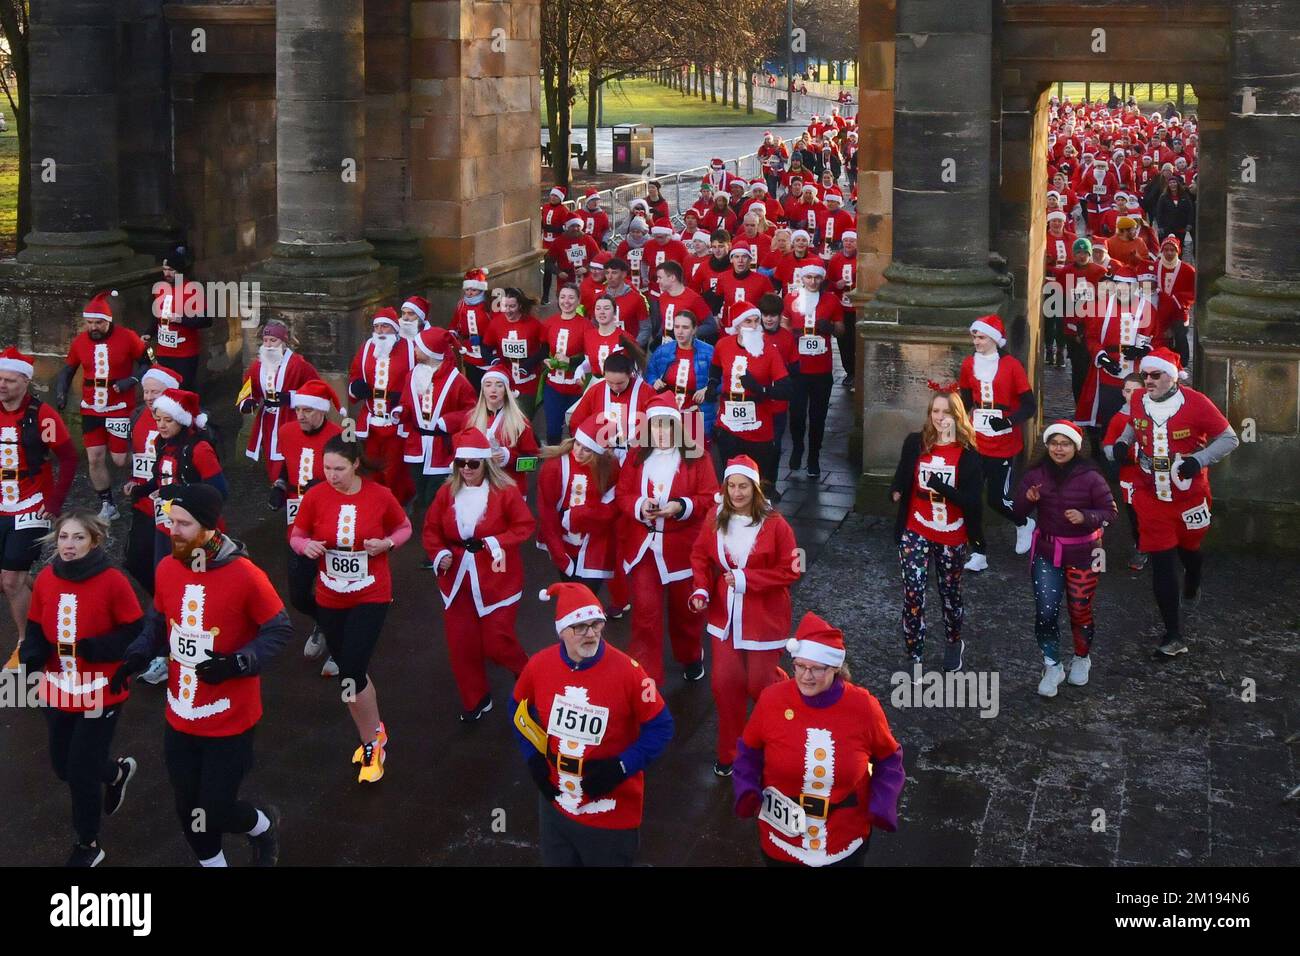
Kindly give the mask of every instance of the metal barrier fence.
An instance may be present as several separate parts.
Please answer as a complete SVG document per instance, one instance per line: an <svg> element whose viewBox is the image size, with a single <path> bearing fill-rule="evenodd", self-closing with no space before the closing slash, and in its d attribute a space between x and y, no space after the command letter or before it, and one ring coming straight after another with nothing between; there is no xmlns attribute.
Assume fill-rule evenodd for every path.
<svg viewBox="0 0 1300 956"><path fill-rule="evenodd" d="M836 100L811 94L794 93L792 97L791 117L829 116L833 107L838 107L840 114L848 120L856 115L856 103L841 103ZM786 99L787 93L783 87L770 87L758 83L754 87L754 106L776 112L778 99Z"/></svg>

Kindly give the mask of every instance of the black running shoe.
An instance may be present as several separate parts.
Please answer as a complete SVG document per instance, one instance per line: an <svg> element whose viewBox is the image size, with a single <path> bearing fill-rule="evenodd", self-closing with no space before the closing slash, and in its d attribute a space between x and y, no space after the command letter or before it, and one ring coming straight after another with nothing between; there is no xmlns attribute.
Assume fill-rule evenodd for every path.
<svg viewBox="0 0 1300 956"><path fill-rule="evenodd" d="M716 776L723 777L728 777L732 776L733 770L733 764L724 764L716 760L712 770Z"/></svg>
<svg viewBox="0 0 1300 956"><path fill-rule="evenodd" d="M258 867L273 867L277 865L280 851L280 813L276 805L267 805L263 811L270 820L270 827L264 832L257 836L248 836L248 840L253 853L252 865Z"/></svg>
<svg viewBox="0 0 1300 956"><path fill-rule="evenodd" d="M819 478L821 474L819 459L815 456L810 456L807 467L807 475L811 478Z"/></svg>
<svg viewBox="0 0 1300 956"><path fill-rule="evenodd" d="M478 721L481 717L492 709L493 703L490 695L484 697L474 709L462 712L459 718L461 722L470 723Z"/></svg>
<svg viewBox="0 0 1300 956"><path fill-rule="evenodd" d="M963 666L964 648L964 640L960 640L946 645L943 667L945 672L954 672L962 670Z"/></svg>
<svg viewBox="0 0 1300 956"><path fill-rule="evenodd" d="M697 681L702 679L705 675L705 667L703 658L700 660L686 665L683 672L683 676L686 681Z"/></svg>
<svg viewBox="0 0 1300 956"><path fill-rule="evenodd" d="M103 811L106 816L112 816L117 812L123 802L128 783L137 771L137 763L134 758L126 757L117 759L118 771L118 776L116 780L105 787L103 807Z"/></svg>
<svg viewBox="0 0 1300 956"><path fill-rule="evenodd" d="M89 844L76 843L64 867L70 868L92 868L98 866L105 858L105 851L95 841Z"/></svg>

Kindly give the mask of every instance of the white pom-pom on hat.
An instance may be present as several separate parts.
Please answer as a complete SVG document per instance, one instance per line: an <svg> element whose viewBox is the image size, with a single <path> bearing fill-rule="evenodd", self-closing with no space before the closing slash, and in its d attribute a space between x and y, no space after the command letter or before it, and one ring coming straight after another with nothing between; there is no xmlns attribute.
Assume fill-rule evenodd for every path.
<svg viewBox="0 0 1300 956"><path fill-rule="evenodd" d="M550 601L551 597L547 589L542 589L539 593L539 599L542 601Z"/></svg>

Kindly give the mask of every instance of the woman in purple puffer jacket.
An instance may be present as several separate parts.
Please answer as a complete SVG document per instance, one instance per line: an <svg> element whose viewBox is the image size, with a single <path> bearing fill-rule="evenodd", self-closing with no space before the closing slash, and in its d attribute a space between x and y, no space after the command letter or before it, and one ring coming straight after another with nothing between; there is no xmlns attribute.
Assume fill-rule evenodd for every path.
<svg viewBox="0 0 1300 956"><path fill-rule="evenodd" d="M1079 687L1087 684L1091 664L1090 650L1094 634L1092 604L1103 563L1101 545L1104 527L1118 515L1115 502L1103 473L1095 463L1080 456L1084 433L1071 422L1062 420L1047 426L1042 439L1048 453L1022 475L1012 509L1020 519L1036 512L1037 525L1030 554L1036 605L1035 634L1044 656L1044 671L1037 693L1053 698L1066 675L1059 653L1058 620L1063 594L1066 598L1074 643L1074 656L1069 669L1068 683Z"/></svg>

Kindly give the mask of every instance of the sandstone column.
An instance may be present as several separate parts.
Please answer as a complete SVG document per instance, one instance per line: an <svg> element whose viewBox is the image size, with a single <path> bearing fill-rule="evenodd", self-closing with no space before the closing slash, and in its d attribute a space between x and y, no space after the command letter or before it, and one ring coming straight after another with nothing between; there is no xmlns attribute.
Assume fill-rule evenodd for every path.
<svg viewBox="0 0 1300 956"><path fill-rule="evenodd" d="M1207 307L1200 345L1203 387L1247 440L1212 476L1218 542L1244 540L1293 548L1300 531L1300 411L1300 244L1295 237L1300 221L1300 163L1300 77L1295 70L1294 19L1288 5L1272 0L1238 0L1232 7L1232 72L1226 128L1227 232L1224 272Z"/></svg>

